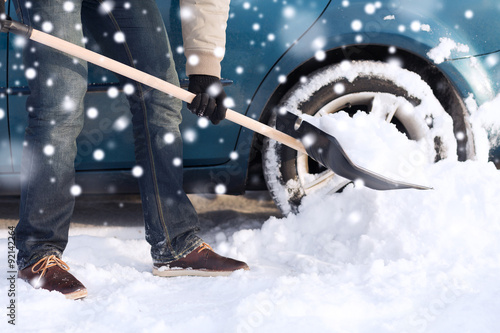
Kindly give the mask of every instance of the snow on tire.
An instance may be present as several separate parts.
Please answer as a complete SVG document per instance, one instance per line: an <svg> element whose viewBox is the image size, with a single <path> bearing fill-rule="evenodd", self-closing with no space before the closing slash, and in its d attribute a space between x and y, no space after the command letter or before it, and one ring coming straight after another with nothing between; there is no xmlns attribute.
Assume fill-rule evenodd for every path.
<svg viewBox="0 0 500 333"><path fill-rule="evenodd" d="M391 64L371 61L345 62L323 68L300 80L282 99L277 109L285 110L298 114L308 114L318 117L344 110L351 116L360 111L375 114L392 123L411 140L416 140L424 146L428 160L434 162L446 158L457 158L457 151L466 151L468 159L474 156L474 150L469 143L474 140L466 140L472 135L467 131L456 132L453 122L467 123L460 111L450 115L442 106L427 83L417 74ZM309 158L273 140L265 138L263 150L263 167L267 185L276 203L284 213L297 212L302 198L306 195L322 189L337 191L349 183ZM272 114L268 125L276 127L276 114Z"/></svg>

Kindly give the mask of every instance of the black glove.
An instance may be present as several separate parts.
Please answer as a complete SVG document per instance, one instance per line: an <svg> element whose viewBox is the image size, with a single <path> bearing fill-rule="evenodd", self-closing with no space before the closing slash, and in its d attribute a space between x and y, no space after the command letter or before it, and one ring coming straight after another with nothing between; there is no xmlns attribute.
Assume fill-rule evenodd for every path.
<svg viewBox="0 0 500 333"><path fill-rule="evenodd" d="M201 117L207 117L215 125L225 118L227 109L224 105L224 101L227 96L218 77L207 75L189 75L189 82L188 91L196 95L191 104L187 104L188 109L193 113Z"/></svg>

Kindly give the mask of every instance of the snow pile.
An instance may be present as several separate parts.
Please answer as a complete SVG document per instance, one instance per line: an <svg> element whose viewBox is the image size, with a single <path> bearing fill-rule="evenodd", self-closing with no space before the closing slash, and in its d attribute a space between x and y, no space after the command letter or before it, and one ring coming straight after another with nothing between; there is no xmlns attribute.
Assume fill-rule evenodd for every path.
<svg viewBox="0 0 500 333"><path fill-rule="evenodd" d="M70 241L64 257L73 272L88 288L89 296L82 301L66 300L62 295L32 288L21 280L16 283L16 328L9 325L6 316L0 321L0 332L126 332L364 332L497 332L500 322L498 315L500 308L500 173L492 164L481 161L457 162L450 158L436 163L413 163L415 177L435 189L429 191L407 190L380 192L350 185L341 193L330 194L326 188L304 198L298 214L281 218L271 217L260 227L256 221L242 221L237 217L219 224L207 223L202 233L218 253L247 261L251 268L249 272L239 271L228 277L206 278L158 278L151 274L152 263L142 227L100 227L72 229ZM339 112L337 125L350 121L359 126L349 125L353 147L370 143L361 141L363 136L391 140L390 150L377 141L377 152L351 149L351 157L361 159L366 154L385 156L383 168L399 167L401 158L412 158L408 153L419 149L419 144L410 141L385 122L369 119L370 115L360 114L351 119ZM484 124L500 105L500 97L475 111ZM7 230L0 230L0 262L7 263ZM6 315L8 280L0 279L1 298ZM371 129L363 125L369 121L372 125Z"/></svg>
<svg viewBox="0 0 500 333"><path fill-rule="evenodd" d="M451 39L443 36L440 40L440 44L434 48L430 50L427 54L429 58L433 60L437 64L439 64L450 58L452 51L460 52L465 53L469 52L469 46L456 42Z"/></svg>
<svg viewBox="0 0 500 333"><path fill-rule="evenodd" d="M352 118L345 112L341 111L333 114L328 114L318 118L305 115L300 116L306 121L311 123L337 139L349 158L356 164L373 172L398 180L403 180L415 182L425 182L425 178L421 173L422 166L431 164L434 156L430 154L426 147L428 143L423 141L408 140L405 134L399 131L394 124L388 122L375 113L357 112Z"/></svg>
<svg viewBox="0 0 500 333"><path fill-rule="evenodd" d="M339 194L317 193L305 198L299 213L282 218L272 217L260 227L238 229L238 219L202 231L219 253L248 261L251 272L237 272L229 277L207 278L160 278L152 276L148 247L141 227L119 228L74 228L65 257L75 275L85 283L91 293L84 301L70 301L58 294L34 289L19 280L17 287L17 332L108 332L110 328L125 332L191 332L195 331L214 332L301 332L305 330L313 332L495 332L500 324L498 313L500 306L500 220L498 209L500 198L500 173L489 163L469 161L461 164L450 159L420 167L419 173L435 188L431 191L408 190L380 192L350 186ZM394 134L396 150L390 155L394 160L407 149L407 139ZM2 279L0 283L5 305L7 280ZM6 249L6 231L1 231L0 246ZM0 323L2 332L11 331L4 318ZM0 261L6 262L6 251L1 251Z"/></svg>
<svg viewBox="0 0 500 333"><path fill-rule="evenodd" d="M479 107L472 95L466 99L466 104L469 111L471 113L470 120L474 128L475 140L479 143L478 156L484 160L488 158L490 147L496 147L500 146L500 94L492 100L485 103Z"/></svg>

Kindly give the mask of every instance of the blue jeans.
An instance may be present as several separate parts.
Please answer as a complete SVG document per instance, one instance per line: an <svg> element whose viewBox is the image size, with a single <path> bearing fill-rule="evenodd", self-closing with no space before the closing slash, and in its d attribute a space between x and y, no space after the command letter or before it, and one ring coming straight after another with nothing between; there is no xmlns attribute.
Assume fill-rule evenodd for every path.
<svg viewBox="0 0 500 333"><path fill-rule="evenodd" d="M84 118L83 99L87 89L87 63L34 42L29 42L23 52L25 68L36 68L36 77L29 79L30 95L27 100L28 120L25 137L21 176L22 185L20 220L17 226L15 239L18 250L18 268L23 269L49 254L61 255L67 245L69 226L75 199L70 190L75 183L74 163L77 151L76 139L83 127ZM135 146L136 163L144 170L139 182L144 215L146 240L151 244L151 255L155 263L172 261L184 256L200 245L202 241L196 234L199 228L198 217L182 186L182 167L172 162L174 158L182 158L182 143L179 129L182 102L165 94L121 76L120 84L133 83L136 92L128 97L131 111ZM83 33L78 24L94 37L100 47L100 53L145 72L178 85L178 80L164 24L154 0L114 0L114 9L106 14L100 11L101 0L73 0L74 6L70 12L64 9L65 0L28 1L16 0L17 15L24 23L42 31L44 21L52 24L52 34L83 47ZM122 31L126 38L124 43L117 43L112 39L116 31ZM172 133L175 139L173 144L167 144L164 139L166 133Z"/></svg>

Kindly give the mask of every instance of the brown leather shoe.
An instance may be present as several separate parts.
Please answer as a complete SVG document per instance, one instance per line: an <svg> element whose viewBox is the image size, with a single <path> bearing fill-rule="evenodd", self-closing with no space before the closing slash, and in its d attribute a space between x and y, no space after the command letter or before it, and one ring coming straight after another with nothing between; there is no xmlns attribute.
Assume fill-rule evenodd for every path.
<svg viewBox="0 0 500 333"><path fill-rule="evenodd" d="M169 263L161 264L155 264L153 268L153 275L166 277L185 276L227 276L239 269L248 270L250 269L246 263L216 254L208 244L204 243L202 245L190 253L185 257Z"/></svg>
<svg viewBox="0 0 500 333"><path fill-rule="evenodd" d="M87 290L84 285L71 274L68 272L69 266L63 261L54 255L50 255L43 258L36 263L18 272L18 278L25 280L37 289L39 288L51 291L56 291L64 294L67 299L79 299L87 296Z"/></svg>

